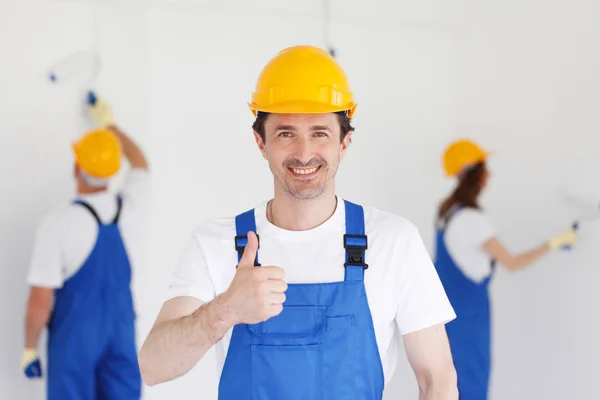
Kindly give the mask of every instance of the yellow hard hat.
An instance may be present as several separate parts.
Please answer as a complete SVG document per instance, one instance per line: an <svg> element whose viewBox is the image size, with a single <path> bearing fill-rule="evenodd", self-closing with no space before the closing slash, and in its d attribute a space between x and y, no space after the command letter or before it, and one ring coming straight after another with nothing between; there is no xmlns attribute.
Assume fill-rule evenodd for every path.
<svg viewBox="0 0 600 400"><path fill-rule="evenodd" d="M457 176L465 168L474 165L483 161L487 158L490 153L485 151L474 142L467 139L461 139L454 142L447 147L443 155L443 164L445 172L447 176Z"/></svg>
<svg viewBox="0 0 600 400"><path fill-rule="evenodd" d="M121 145L119 140L114 133L106 129L97 129L87 133L78 141L72 144L73 149L77 166L92 177L101 178L107 178L115 174L119 171L121 163Z"/></svg>
<svg viewBox="0 0 600 400"><path fill-rule="evenodd" d="M335 59L327 52L317 47L309 46L294 46L285 49L276 54L261 71L257 81L255 90L252 94L252 101L248 104L254 116L260 111L274 113L312 114L348 111L348 117L352 117L357 105L354 101L354 97L345 73Z"/></svg>

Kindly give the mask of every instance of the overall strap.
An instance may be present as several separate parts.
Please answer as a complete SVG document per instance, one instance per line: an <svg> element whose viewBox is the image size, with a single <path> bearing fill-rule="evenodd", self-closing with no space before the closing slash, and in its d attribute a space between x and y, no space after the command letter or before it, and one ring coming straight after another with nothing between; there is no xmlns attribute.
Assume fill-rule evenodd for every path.
<svg viewBox="0 0 600 400"><path fill-rule="evenodd" d="M87 203L82 200L78 199L73 202L75 204L81 205L89 211L95 219L99 225L103 225L103 224L99 216L95 210ZM118 223L120 216L122 208L122 200L121 196L117 196L117 211L115 216L112 222L112 224L114 224Z"/></svg>
<svg viewBox="0 0 600 400"><path fill-rule="evenodd" d="M257 238L259 239L259 249L260 247L260 239L257 233L254 209L251 209L235 217L236 232L235 241L235 249L238 253L238 262L240 261L248 241L247 233L251 231L257 234ZM260 263L258 261L258 251L256 257L254 264L256 266L260 266Z"/></svg>
<svg viewBox="0 0 600 400"><path fill-rule="evenodd" d="M346 233L344 236L344 247L346 251L345 264L344 262L345 272L345 281L364 281L364 270L369 267L365 262L365 253L368 247L368 240L365 234L364 217L364 210L361 206L348 201L344 199L345 204L346 224Z"/></svg>
<svg viewBox="0 0 600 400"><path fill-rule="evenodd" d="M449 224L450 221L460 209L464 208L456 205L451 207L447 213L441 219L441 226L442 224L441 230L445 232L446 229Z"/></svg>
<svg viewBox="0 0 600 400"><path fill-rule="evenodd" d="M99 225L102 225L102 222L99 217L95 210L87 203L81 200L76 200L72 203L80 205L87 209L92 215L96 220Z"/></svg>
<svg viewBox="0 0 600 400"><path fill-rule="evenodd" d="M112 223L115 224L117 224L119 220L122 208L122 198L119 194L119 196L117 196L117 212L114 218Z"/></svg>

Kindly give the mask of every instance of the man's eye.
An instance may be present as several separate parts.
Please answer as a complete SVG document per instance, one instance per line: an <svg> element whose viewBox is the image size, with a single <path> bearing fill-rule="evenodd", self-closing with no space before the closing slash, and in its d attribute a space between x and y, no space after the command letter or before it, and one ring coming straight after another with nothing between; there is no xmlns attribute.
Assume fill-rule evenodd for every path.
<svg viewBox="0 0 600 400"><path fill-rule="evenodd" d="M326 137L328 136L326 132L317 132L314 134L318 137Z"/></svg>
<svg viewBox="0 0 600 400"><path fill-rule="evenodd" d="M282 132L278 135L281 137L288 137L292 136L292 133L290 132Z"/></svg>

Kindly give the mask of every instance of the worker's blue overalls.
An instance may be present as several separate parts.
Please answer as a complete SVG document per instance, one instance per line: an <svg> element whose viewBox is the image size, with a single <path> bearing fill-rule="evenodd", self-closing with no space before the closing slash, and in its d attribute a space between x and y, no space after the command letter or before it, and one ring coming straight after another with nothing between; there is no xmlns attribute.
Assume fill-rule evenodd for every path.
<svg viewBox="0 0 600 400"><path fill-rule="evenodd" d="M495 268L495 262L492 260L492 273L482 281L478 283L473 281L463 274L450 255L444 240L445 230L452 217L459 209L458 207L449 212L441 225L437 228L435 266L442 283L457 316L454 320L447 324L446 328L458 377L459 400L486 400L488 396L488 390L491 366L491 320L488 287Z"/></svg>
<svg viewBox="0 0 600 400"><path fill-rule="evenodd" d="M135 320L132 295L130 288L131 274L130 262L117 224L121 208L121 200L119 196L117 214L111 224L104 225L93 208L78 199L74 202L89 210L98 223L98 236L95 246L82 267L55 292L55 304L48 327L48 400L139 400L141 395L141 378L137 361L134 324Z"/></svg>
<svg viewBox="0 0 600 400"><path fill-rule="evenodd" d="M234 327L219 385L219 400L337 400L346 399L381 400L384 387L384 377L364 284L365 254L367 247L367 238L365 234L363 208L345 200L346 220L346 235L340 238L340 246L344 245L346 249L346 260L340 260L338 268L345 268L345 281L326 283L289 284L283 310L280 314L264 322L250 325L240 324ZM247 231L256 232L254 209L236 216L236 230L235 247L240 259L247 241ZM299 246L298 252L305 251ZM257 256L256 266L260 267Z"/></svg>

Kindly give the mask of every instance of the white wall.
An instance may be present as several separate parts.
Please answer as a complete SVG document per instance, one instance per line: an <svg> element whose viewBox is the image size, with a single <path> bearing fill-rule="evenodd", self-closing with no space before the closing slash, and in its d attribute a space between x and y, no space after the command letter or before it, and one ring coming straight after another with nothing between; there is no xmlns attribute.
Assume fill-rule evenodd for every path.
<svg viewBox="0 0 600 400"><path fill-rule="evenodd" d="M469 1L458 42L457 122L453 132L474 137L497 152L491 161L492 179L484 203L503 241L514 251L525 250L566 229L574 217L591 210L573 206L560 195L561 187L573 183L598 194L600 180L598 104L600 55L597 50L600 32L596 17L600 11L598 2L578 0L570 1ZM493 400L514 399L566 399L581 400L597 398L598 359L600 355L600 321L598 317L600 270L597 246L600 224L591 222L581 227L579 244L572 253L552 254L525 271L515 274L501 272L493 284L495 365L493 383Z"/></svg>
<svg viewBox="0 0 600 400"><path fill-rule="evenodd" d="M121 125L140 143L149 156L154 177L149 227L144 247L135 252L136 280L140 343L146 335L160 307L169 276L194 226L203 219L236 214L271 196L271 175L253 143L250 127L252 120L246 105L261 67L279 48L300 43L322 45L319 1L281 2L270 0L225 3L205 0L97 1L3 0L0 11L0 148L5 150L0 162L5 178L1 201L0 280L2 284L0 347L0 385L10 398L43 398L43 383L26 382L18 370L27 289L24 281L36 225L44 213L70 199L73 188L70 178L72 163L68 143L88 127L80 106L82 79L53 87L45 78L46 68L58 59L96 41L104 64L96 88L112 102ZM514 249L523 249L566 227L575 210L564 205L555 193L557 185L579 171L594 172L593 87L599 86L592 66L598 64L592 45L599 35L591 20L593 3L577 10L589 23L585 25L566 1L541 10L531 1L486 3L434 0L386 2L332 1L334 21L330 32L340 60L350 76L359 101L353 146L339 173L339 192L346 197L402 214L418 224L428 247L432 247L435 205L450 187L440 173L440 151L454 135L471 135L499 151L492 164L495 174L485 203L503 239ZM598 277L592 245L593 225L582 229L582 243L575 253L547 258L532 269L514 276L501 273L494 286L496 367L494 379L494 399L590 399L597 351L598 324L590 316L592 304L599 304L593 289ZM205 359L186 377L145 390L145 399L214 397L217 388L212 358ZM416 385L406 360L402 356L399 371L387 392L387 398L417 398ZM508 225L513 220L523 221L518 229Z"/></svg>

